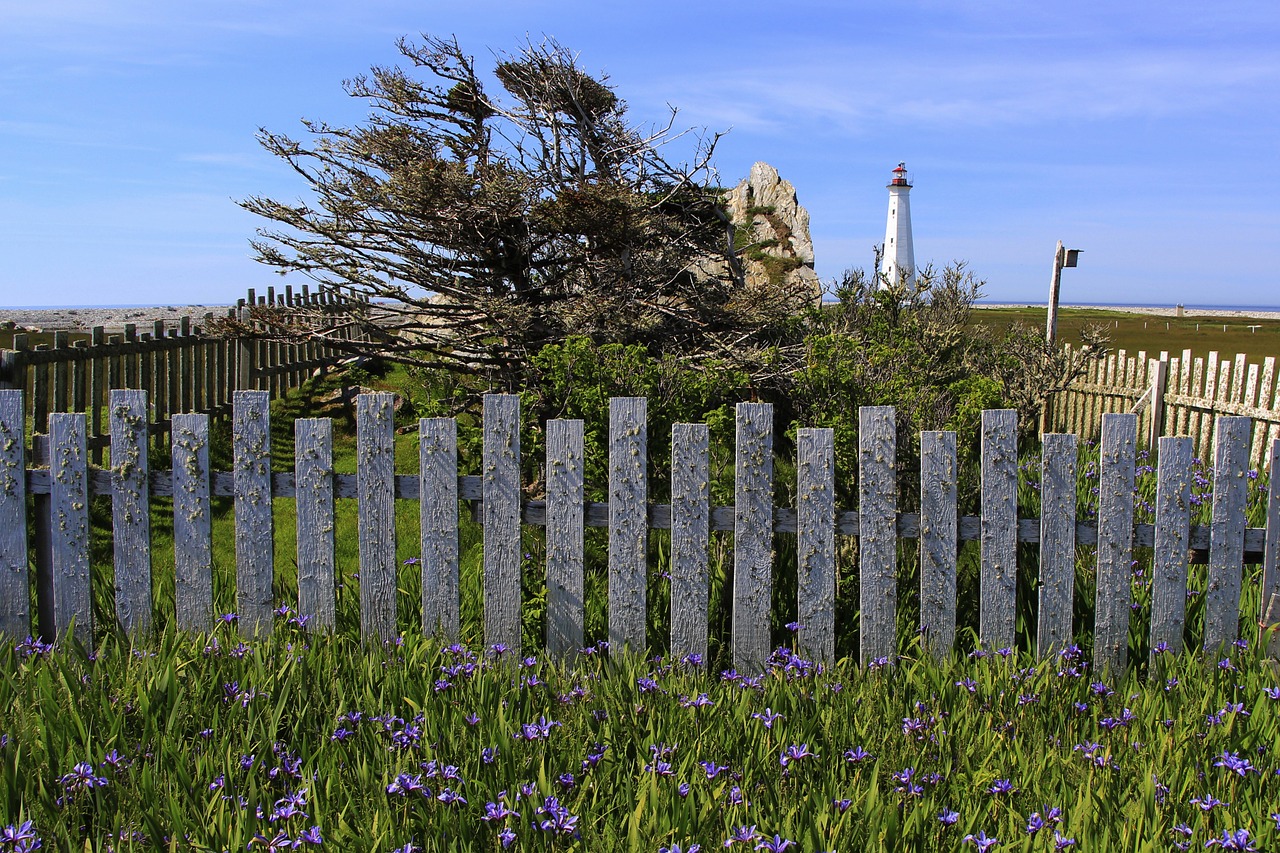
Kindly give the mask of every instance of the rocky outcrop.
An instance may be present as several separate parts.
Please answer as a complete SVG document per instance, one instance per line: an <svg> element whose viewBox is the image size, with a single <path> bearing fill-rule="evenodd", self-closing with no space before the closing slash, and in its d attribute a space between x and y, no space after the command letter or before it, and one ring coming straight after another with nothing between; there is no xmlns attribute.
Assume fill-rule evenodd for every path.
<svg viewBox="0 0 1280 853"><path fill-rule="evenodd" d="M814 269L814 256L808 211L798 203L794 185L781 178L776 168L758 161L752 167L748 176L725 195L726 208L735 226L735 245L741 252L748 289L770 284L811 289L814 300L821 299L821 285Z"/></svg>

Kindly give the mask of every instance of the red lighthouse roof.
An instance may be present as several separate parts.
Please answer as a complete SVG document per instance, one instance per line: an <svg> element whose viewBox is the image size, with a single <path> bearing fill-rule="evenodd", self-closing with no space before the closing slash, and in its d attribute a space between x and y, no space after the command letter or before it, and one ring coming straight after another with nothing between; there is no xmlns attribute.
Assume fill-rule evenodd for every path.
<svg viewBox="0 0 1280 853"><path fill-rule="evenodd" d="M905 166L905 162L900 162L896 168L892 171L893 177L888 186L892 187L897 186L910 188L912 185L909 180L907 171Z"/></svg>

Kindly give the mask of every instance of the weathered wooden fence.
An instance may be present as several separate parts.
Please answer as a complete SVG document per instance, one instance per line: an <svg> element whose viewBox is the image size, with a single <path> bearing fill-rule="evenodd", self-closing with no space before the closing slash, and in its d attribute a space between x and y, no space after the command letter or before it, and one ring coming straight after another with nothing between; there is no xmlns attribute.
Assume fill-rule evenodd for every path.
<svg viewBox="0 0 1280 853"><path fill-rule="evenodd" d="M86 416L87 443L96 460L101 460L101 449L110 442L108 396L115 389L140 389L148 392L147 432L162 439L169 434L173 415L200 411L218 417L230 416L232 395L238 390L265 389L274 398L301 384L314 370L330 365L343 355L339 344L316 341L293 344L248 338L206 337L189 316L171 326L157 319L149 332L139 333L135 324L126 325L122 334L107 335L103 327L93 327L89 339L72 342L67 331L55 331L53 343L29 347L27 334L15 334L13 349L0 351L0 387L26 390L27 412L37 433L47 435L52 412L83 412ZM264 296L251 289L228 314L249 322L248 308L267 305L339 315L364 305L332 290L311 292L306 285L298 295L289 286L278 296L271 287ZM43 442L37 442L37 457L43 453ZM205 314L205 324L214 319L212 314Z"/></svg>
<svg viewBox="0 0 1280 853"><path fill-rule="evenodd" d="M1053 400L1052 428L1095 439L1101 430L1103 414L1114 412L1135 412L1140 418L1139 435L1152 448L1162 435L1187 435L1193 439L1193 454L1205 459L1210 451L1214 419L1220 415L1240 416L1252 419L1249 459L1253 469L1263 465L1267 448L1280 434L1280 386L1276 384L1275 357L1266 357L1262 364L1248 363L1244 354L1223 360L1215 350L1206 358L1192 358L1189 348L1178 358L1161 351L1158 358L1149 358L1145 350L1129 357L1123 349L1091 365L1087 375Z"/></svg>
<svg viewBox="0 0 1280 853"><path fill-rule="evenodd" d="M1266 528L1245 529L1249 419L1223 416L1217 420L1212 525L1190 527L1191 438L1160 438L1155 524L1133 523L1137 416L1107 413L1103 418L1097 523L1076 519L1076 436L1052 434L1043 442L1042 517L1017 518L1016 412L985 411L981 423L981 517L958 517L956 435L948 431L921 434L920 513L898 512L894 409L885 406L859 409L858 510L836 508L833 433L826 429L800 429L796 507L773 506L773 416L770 405L742 403L737 408L734 506L710 506L708 427L686 423L672 427L671 503L657 506L648 500L646 400L626 397L610 402L608 503L585 502L582 421L546 423L545 499L524 500L521 479L518 396L484 397L482 474L458 476L456 423L451 419L421 419L418 474L394 474L392 394L363 394L357 401L357 474L334 473L329 419L296 420L294 472L271 474L267 391L237 391L234 396L234 471L210 472L208 415L174 416L171 470L148 471L145 445L146 392L121 389L110 396L112 464L106 471L88 465L85 414L51 415L50 466L28 469L24 457L21 391L0 391L0 632L23 637L33 629L28 570L30 547L48 547L50 572L36 579L36 609L51 634L91 633L88 504L93 493L112 496L116 615L127 632L146 632L153 616L148 502L153 494L173 496L176 624L184 629L207 629L213 623L210 496L234 497L237 611L245 633L272 629L272 498L295 498L298 529L298 608L321 630L333 628L335 603L334 499L358 500L360 615L363 636L386 639L396 634L395 499L420 501L421 630L455 637L459 630L459 501L477 502L483 529L484 642L521 648L521 524L546 526L546 645L556 658L571 656L584 640L584 527L608 527L608 635L612 650L645 647L647 531L670 529L671 654L705 654L708 642L708 556L711 531L733 531L732 651L738 669L759 668L770 652L773 536L796 535L799 643L819 660L830 660L835 644L836 535L858 537L860 659L865 662L896 652L898 540L919 540L921 630L932 653L946 655L955 644L957 550L962 540L980 540L980 641L994 649L1014 644L1018 542L1039 543L1037 647L1042 654L1071 642L1077 544L1097 546L1095 665L1101 671L1124 669L1130 628L1131 556L1135 545L1154 548L1151 642L1180 648L1186 616L1189 548L1209 550L1204 645L1214 648L1239 636L1243 564L1263 562L1263 601L1280 594L1280 489L1271 490ZM26 537L29 493L49 495L48 517L35 519L48 541L31 546ZM1272 441L1266 458L1273 474L1280 462L1280 441Z"/></svg>

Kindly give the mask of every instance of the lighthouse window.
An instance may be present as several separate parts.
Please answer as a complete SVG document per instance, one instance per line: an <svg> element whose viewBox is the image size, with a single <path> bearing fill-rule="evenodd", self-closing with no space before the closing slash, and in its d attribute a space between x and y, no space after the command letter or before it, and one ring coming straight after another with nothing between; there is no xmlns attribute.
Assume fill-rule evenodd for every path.
<svg viewBox="0 0 1280 853"><path fill-rule="evenodd" d="M890 241L891 246L894 242L894 238L891 237L890 240Z"/></svg>

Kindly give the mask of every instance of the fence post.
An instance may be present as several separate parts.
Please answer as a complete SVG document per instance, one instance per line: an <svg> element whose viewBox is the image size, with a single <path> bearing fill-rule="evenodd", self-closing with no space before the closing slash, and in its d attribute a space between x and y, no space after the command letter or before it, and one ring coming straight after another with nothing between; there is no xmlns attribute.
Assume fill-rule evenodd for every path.
<svg viewBox="0 0 1280 853"><path fill-rule="evenodd" d="M521 553L520 422L519 396L506 394L485 394L483 400L482 481L484 636L486 645L504 644L513 657L519 657L521 642Z"/></svg>
<svg viewBox="0 0 1280 853"><path fill-rule="evenodd" d="M546 645L549 655L558 662L571 661L584 643L584 425L582 420L551 420L546 423L546 574L547 591Z"/></svg>
<svg viewBox="0 0 1280 853"><path fill-rule="evenodd" d="M709 431L706 424L672 424L671 542L671 649L673 659L681 660L692 654L706 656L708 643L709 551L710 512L709 491Z"/></svg>
<svg viewBox="0 0 1280 853"><path fill-rule="evenodd" d="M1157 449L1159 438L1163 435L1164 409L1164 401L1168 376L1169 364L1166 359L1152 360L1150 365L1151 385L1150 384L1151 402L1149 432L1147 439L1147 447L1151 450Z"/></svg>
<svg viewBox="0 0 1280 853"><path fill-rule="evenodd" d="M1152 571L1152 599L1150 633L1153 661L1156 645L1167 643L1170 653L1178 654L1182 651L1185 620L1187 584L1187 557L1189 538L1191 461L1193 454L1193 439L1189 437L1161 437L1158 442L1158 460L1154 555Z"/></svg>
<svg viewBox="0 0 1280 853"><path fill-rule="evenodd" d="M835 661L835 490L834 433L832 429L802 428L797 433L797 488L796 492L798 579L798 620L800 624L797 637L800 646L809 657L828 665Z"/></svg>
<svg viewBox="0 0 1280 853"><path fill-rule="evenodd" d="M1051 434L1043 436L1040 492L1041 500L1040 537L1040 579L1037 636L1037 655L1042 659L1066 647L1071 641L1075 575L1076 489L1077 436L1073 434Z"/></svg>
<svg viewBox="0 0 1280 853"><path fill-rule="evenodd" d="M1208 581L1206 594L1204 648L1209 652L1238 638L1239 612L1243 567L1243 547L1247 493L1248 444L1251 419L1243 417L1219 416L1215 426L1214 453L1214 477Z"/></svg>
<svg viewBox="0 0 1280 853"><path fill-rule="evenodd" d="M179 630L208 631L213 625L212 568L212 543L209 454L209 430L210 418L208 414L180 414L173 418L171 458L174 519L173 533L175 553L175 612ZM318 541L320 534L314 529L306 539ZM300 552L304 538L299 536Z"/></svg>
<svg viewBox="0 0 1280 853"><path fill-rule="evenodd" d="M646 588L648 527L647 504L647 402L644 397L610 399L609 451L608 632L611 656L621 655L628 645L632 654L643 655L646 649Z"/></svg>
<svg viewBox="0 0 1280 853"><path fill-rule="evenodd" d="M11 640L20 640L34 633L31 625L28 565L25 454L25 417L23 391L18 389L0 390L0 634Z"/></svg>
<svg viewBox="0 0 1280 853"><path fill-rule="evenodd" d="M58 413L50 415L50 503L51 573L55 638L64 640L74 618L74 636L82 642L91 645L93 634L90 582L87 448L84 413Z"/></svg>
<svg viewBox="0 0 1280 853"><path fill-rule="evenodd" d="M863 666L880 658L892 658L896 650L897 493L896 476L896 413L892 406L859 407L858 494L858 538L860 629L860 659Z"/></svg>
<svg viewBox="0 0 1280 853"><path fill-rule="evenodd" d="M925 431L921 433L920 480L920 621L927 648L936 659L945 659L953 650L956 630L956 586L958 526L957 498L958 480L955 431Z"/></svg>
<svg viewBox="0 0 1280 853"><path fill-rule="evenodd" d="M147 405L146 392L137 390L115 390L110 393L109 414L111 445L111 463L114 572L115 576L115 600L117 616L125 632L134 637L144 636L150 631L152 602L151 595L151 555Z"/></svg>
<svg viewBox="0 0 1280 853"><path fill-rule="evenodd" d="M422 627L425 634L442 633L445 638L456 642L460 628L459 609L459 564L457 425L453 418L419 419L420 449L419 453L420 525L420 552L422 583Z"/></svg>
<svg viewBox="0 0 1280 853"><path fill-rule="evenodd" d="M259 391L236 391L233 400L234 509L236 548L236 594L239 632L244 636L252 636L256 633L270 634L272 629L272 584L274 569L274 549L271 470L271 453L268 393Z"/></svg>
<svg viewBox="0 0 1280 853"><path fill-rule="evenodd" d="M1017 565L1017 411L1009 409L983 411L981 427L981 493L980 642L985 648L996 649L1013 647L1015 638L1015 608Z"/></svg>
<svg viewBox="0 0 1280 853"><path fill-rule="evenodd" d="M1261 640L1270 655L1274 657L1280 656L1280 608L1280 488L1273 487L1268 490L1266 521L1266 533L1261 592ZM1268 457L1265 461L1270 475L1270 483L1280 483L1280 439L1273 439L1268 448Z"/></svg>
<svg viewBox="0 0 1280 853"><path fill-rule="evenodd" d="M1127 649L1130 619L1131 587L1131 566L1133 533L1137 416L1128 412L1103 415L1100 458L1095 617L1095 641L1094 668L1099 677L1120 678L1127 664Z"/></svg>
<svg viewBox="0 0 1280 853"><path fill-rule="evenodd" d="M357 466L360 574L359 580L362 638L388 642L396 637L396 604L397 576L394 498L394 395L390 393L363 393L357 397Z"/></svg>

